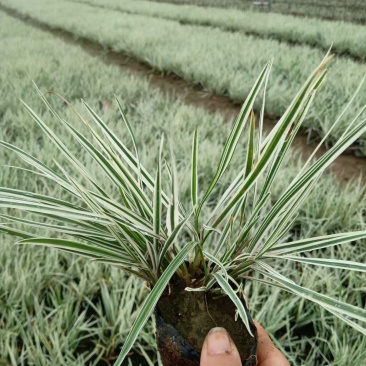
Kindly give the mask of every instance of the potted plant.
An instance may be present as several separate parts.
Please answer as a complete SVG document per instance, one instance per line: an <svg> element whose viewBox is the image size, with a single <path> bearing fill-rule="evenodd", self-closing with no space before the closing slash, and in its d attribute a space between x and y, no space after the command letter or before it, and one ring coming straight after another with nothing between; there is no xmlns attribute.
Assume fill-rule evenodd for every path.
<svg viewBox="0 0 366 366"><path fill-rule="evenodd" d="M157 321L157 340L164 365L199 365L199 354L205 335L212 326L225 326L237 345L244 365L256 365L256 329L252 321L243 291L243 281L251 280L278 287L316 303L365 334L366 330L356 321L366 321L366 311L303 287L277 272L271 264L275 260L287 260L341 269L366 271L366 264L332 259L326 260L300 254L365 238L366 231L336 234L287 242L283 240L290 229L298 209L311 192L321 174L333 161L366 131L366 119L359 120L364 108L357 113L340 140L318 159L310 158L275 203L270 203L271 188L285 156L309 109L317 91L323 82L327 72L325 67L331 58L328 54L310 76L268 136L263 135L263 119L266 88L272 63L266 65L253 86L230 132L214 176L205 187L198 186L199 153L198 132L193 133L191 164L191 207L183 207L179 200L179 184L173 150L174 138L170 144L170 161L163 162L164 137L161 141L156 171L153 177L141 164L132 129L119 105L122 116L133 142L134 151L130 151L118 137L85 102L85 107L100 132L78 115L94 137L91 141L56 113L42 93L40 95L47 107L93 160L116 188L113 197L104 191L97 179L67 148L53 131L37 115L29 106L25 105L30 114L78 174L78 178L60 165L56 171L20 148L1 140L0 145L11 150L35 169L35 173L61 186L73 198L67 201L31 192L4 187L0 188L0 207L34 213L40 218L37 222L15 215L1 215L10 222L18 222L29 227L40 227L57 234L39 238L30 230L23 231L5 223L0 226L0 231L20 238L19 244L31 244L47 246L88 257L95 261L111 264L145 281L151 289L114 365L121 365L142 328L154 311ZM220 180L225 174L246 124L248 133L246 155L243 159L243 167L218 200L210 201ZM258 126L252 111L255 99L263 90L263 101ZM165 182L169 190L161 189ZM207 220L202 219L205 208Z"/></svg>

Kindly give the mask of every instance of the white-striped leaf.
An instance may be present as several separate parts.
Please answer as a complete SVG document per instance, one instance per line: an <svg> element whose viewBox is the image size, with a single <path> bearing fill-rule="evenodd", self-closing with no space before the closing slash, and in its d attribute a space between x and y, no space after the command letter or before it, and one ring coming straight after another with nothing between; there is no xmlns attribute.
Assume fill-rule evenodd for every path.
<svg viewBox="0 0 366 366"><path fill-rule="evenodd" d="M198 131L196 128L193 138L192 150L191 177L191 197L192 205L193 209L195 209L198 201L198 163L197 159L198 149Z"/></svg>
<svg viewBox="0 0 366 366"><path fill-rule="evenodd" d="M253 107L256 98L265 79L270 69L270 64L267 63L255 83L248 95L244 103L227 140L225 144L223 152L220 158L220 161L214 177L211 182L198 206L195 215L195 221L197 227L198 218L201 210L204 204L228 166L232 158L248 117Z"/></svg>
<svg viewBox="0 0 366 366"><path fill-rule="evenodd" d="M281 258L302 263L326 267L331 267L331 268L351 270L357 271L366 272L366 264L357 262L351 261L332 259L314 258L302 257L294 256L285 255L281 256L273 256L276 258Z"/></svg>
<svg viewBox="0 0 366 366"><path fill-rule="evenodd" d="M226 281L228 281L229 276L223 263L220 262L220 260L206 251L203 251L204 256L212 262L219 267L222 272L224 276Z"/></svg>
<svg viewBox="0 0 366 366"><path fill-rule="evenodd" d="M278 244L272 248L268 255L274 254L278 255L282 254L286 255L293 254L315 250L333 246L340 245L353 241L356 241L361 239L366 238L366 231L356 231L358 232L342 233L305 239L300 240L291 242Z"/></svg>
<svg viewBox="0 0 366 366"><path fill-rule="evenodd" d="M303 287L297 284L281 275L273 269L272 269L270 274L267 269L268 265L264 267L262 261L256 262L265 269L256 267L256 270L266 276L282 285L288 289L293 293L299 296L314 302L327 309L332 310L344 316L347 316L351 318L360 320L366 322L366 310L343 302L332 298L328 296L321 294L309 289Z"/></svg>
<svg viewBox="0 0 366 366"><path fill-rule="evenodd" d="M113 258L122 262L127 258L121 254L111 250L104 249L86 244L78 242L71 240L51 238L31 238L27 239L23 239L16 244L30 244L51 247L67 251L77 252L79 254L87 257L96 258ZM130 262L129 262L132 267L134 265Z"/></svg>
<svg viewBox="0 0 366 366"><path fill-rule="evenodd" d="M254 336L250 328L249 322L246 311L240 299L230 285L227 280L225 280L223 276L218 273L213 274L213 275L217 282L220 286L226 295L228 295L231 300L235 305L237 308L239 315L240 316L250 335L254 337Z"/></svg>

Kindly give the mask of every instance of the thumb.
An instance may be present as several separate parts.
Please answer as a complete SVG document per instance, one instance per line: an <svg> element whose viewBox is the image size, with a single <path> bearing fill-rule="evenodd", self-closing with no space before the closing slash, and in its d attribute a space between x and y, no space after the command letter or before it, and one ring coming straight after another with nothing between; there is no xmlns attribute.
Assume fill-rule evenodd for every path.
<svg viewBox="0 0 366 366"><path fill-rule="evenodd" d="M240 358L239 353L234 343L225 329L220 327L218 327L210 330L205 339L202 349L201 355L200 366L241 366L242 364Z"/></svg>

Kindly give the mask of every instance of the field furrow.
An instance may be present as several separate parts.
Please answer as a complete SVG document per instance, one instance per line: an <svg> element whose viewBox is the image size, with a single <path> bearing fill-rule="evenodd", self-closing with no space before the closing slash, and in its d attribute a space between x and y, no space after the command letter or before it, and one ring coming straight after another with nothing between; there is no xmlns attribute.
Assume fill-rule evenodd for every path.
<svg viewBox="0 0 366 366"><path fill-rule="evenodd" d="M55 1L37 0L29 4L23 0L1 0L1 3L53 27L74 33L76 37L86 37L116 51L122 51L148 63L158 70L174 73L193 83L202 85L209 92L224 94L237 101L243 101L249 90L251 85L266 62L275 56L270 85L268 90L266 114L275 117L281 115L298 88L303 83L310 71L324 56L322 52L307 47L291 46L272 40L264 40L211 28L196 26L182 26L178 22L138 15L126 15L107 9L97 9L84 4L71 3L67 1ZM366 71L366 65L339 58L332 63L327 84L320 90L305 124L308 130L322 137L329 131L338 115L354 92ZM332 130L328 137L328 141L331 145L342 135L349 123L350 114L346 113L338 126ZM353 111L361 108L366 98L366 88L362 88L352 107ZM360 149L365 141L364 136L360 141ZM80 13L84 21L80 23Z"/></svg>

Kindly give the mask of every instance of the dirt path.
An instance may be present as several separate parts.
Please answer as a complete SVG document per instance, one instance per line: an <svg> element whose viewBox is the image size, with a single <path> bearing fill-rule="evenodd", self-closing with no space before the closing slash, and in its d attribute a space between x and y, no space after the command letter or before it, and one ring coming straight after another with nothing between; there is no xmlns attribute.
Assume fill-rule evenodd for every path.
<svg viewBox="0 0 366 366"><path fill-rule="evenodd" d="M240 110L241 104L234 102L225 96L215 95L208 95L200 85L192 85L174 74L164 75L158 73L149 65L125 54L119 52L115 52L98 43L82 37L77 37L72 33L61 29L53 28L30 17L24 16L17 12L0 4L0 10L7 14L24 22L34 27L47 32L61 39L66 43L81 47L85 52L95 57L99 57L104 63L116 65L133 73L144 76L149 75L151 84L174 97L180 98L187 104L202 108L211 113L221 113L225 118L230 119L236 116ZM331 169L342 182L346 182L361 177L362 181L366 184L366 158L358 158L354 156L353 151L350 149L343 154L331 165ZM299 132L294 141L293 146L301 151L302 159L307 159L313 151L315 144L308 145L308 137L304 130ZM265 130L268 131L274 126L275 119L267 117L265 121ZM320 148L316 156L318 157L326 152L326 148Z"/></svg>

